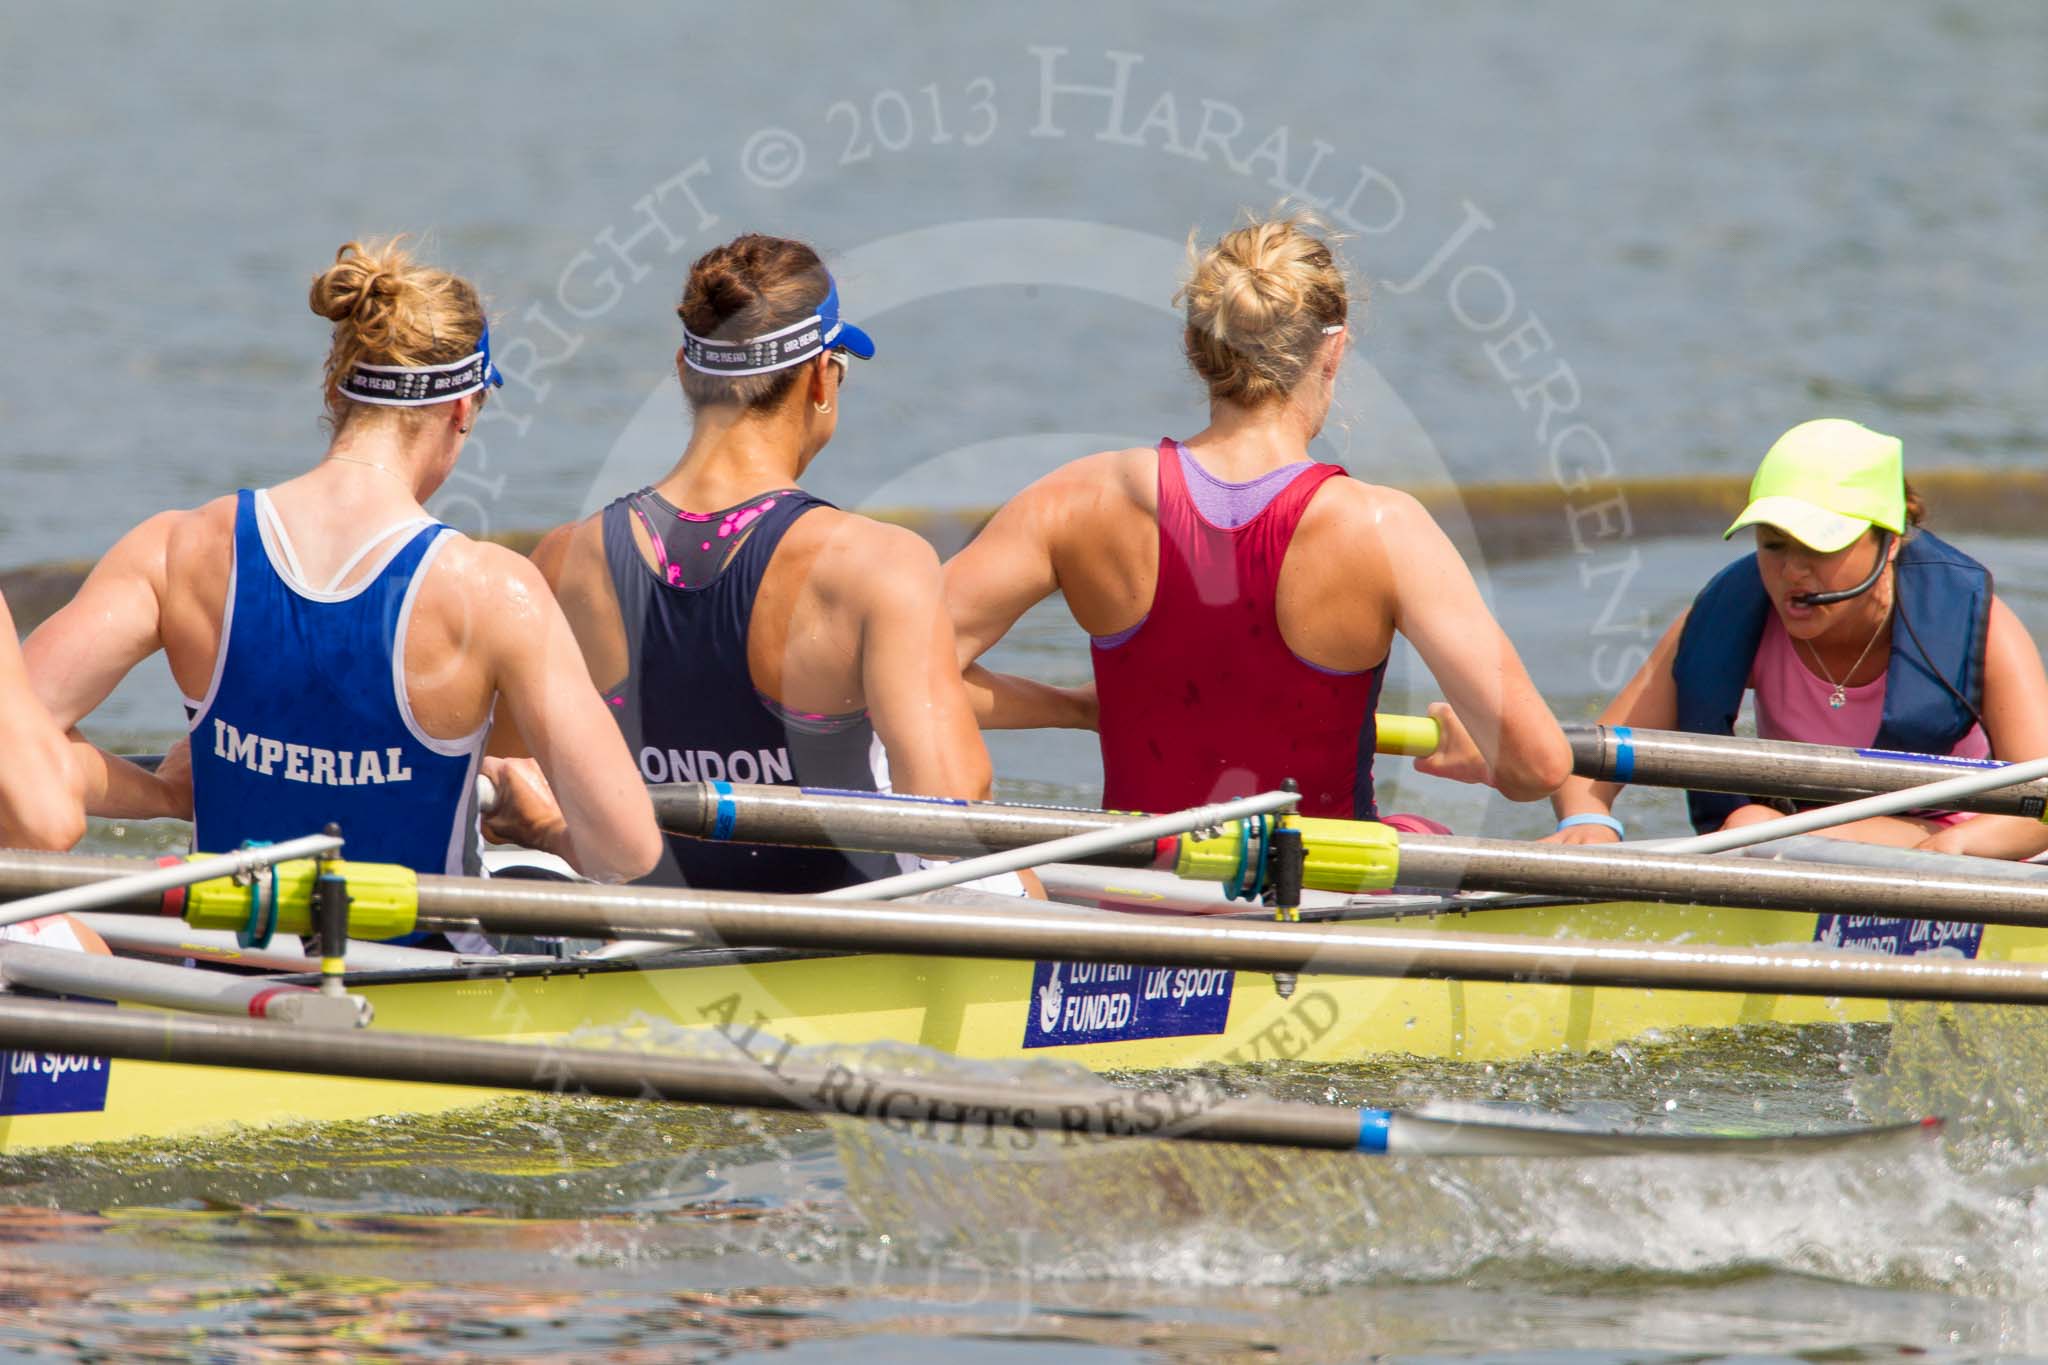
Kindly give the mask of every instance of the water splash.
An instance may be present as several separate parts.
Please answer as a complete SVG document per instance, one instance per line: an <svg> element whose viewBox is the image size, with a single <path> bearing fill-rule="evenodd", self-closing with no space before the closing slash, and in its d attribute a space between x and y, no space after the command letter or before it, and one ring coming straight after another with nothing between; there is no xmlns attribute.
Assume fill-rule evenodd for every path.
<svg viewBox="0 0 2048 1365"><path fill-rule="evenodd" d="M853 1202L865 1220L934 1256L1046 1275L1309 1287L1367 1283L1444 1283L1474 1276L1582 1283L1665 1281L1704 1283L1775 1272L1853 1285L2025 1299L2048 1291L2048 1213L2034 1197L2045 1143L2016 1161L2026 1092L2048 1093L2048 1029L2015 1033L2014 1011L1992 1012L1978 1044L2000 1054L1996 1069L1959 1065L1951 1021L1934 1051L1910 1020L1889 1049L1883 1027L1760 1030L1647 1043L1589 1057L1552 1056L1505 1068L1420 1063L1234 1070L1236 1087L1339 1103L1399 1106L1429 1096L1516 1100L1607 1122L1666 1121L1680 1127L1794 1131L1827 1124L1986 1108L2007 1120L1995 1134L1973 1119L1943 1142L1892 1153L1791 1159L1395 1160L1159 1143L1095 1145L1082 1160L1053 1164L988 1150L948 1150L876 1127L834 1124Z"/></svg>

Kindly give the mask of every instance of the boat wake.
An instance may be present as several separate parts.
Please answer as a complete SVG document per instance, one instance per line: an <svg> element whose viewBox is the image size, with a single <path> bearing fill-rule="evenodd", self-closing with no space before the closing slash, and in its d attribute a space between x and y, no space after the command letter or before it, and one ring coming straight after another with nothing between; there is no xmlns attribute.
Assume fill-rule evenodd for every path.
<svg viewBox="0 0 2048 1365"><path fill-rule="evenodd" d="M940 1127L584 1099L529 1098L433 1118L237 1132L187 1141L27 1154L0 1160L0 1203L102 1211L118 1206L313 1220L355 1237L365 1219L487 1214L588 1228L554 1252L574 1264L734 1255L763 1264L929 1266L933 1274L997 1280L1290 1289L1534 1283L1603 1292L1654 1282L1711 1286L1784 1274L1838 1285L2022 1302L2048 1293L2048 1137L2039 1136L2034 1096L2048 1094L2048 1022L2016 1009L1903 1009L1893 1025L1819 1026L1668 1037L1590 1055L1555 1054L1505 1066L1400 1060L1214 1068L1193 1080L1227 1093L1404 1109L1435 1100L1560 1117L1582 1125L1672 1131L1804 1132L1939 1113L1956 1117L1941 1140L1802 1157L1402 1158L1101 1138L1015 1150ZM792 1064L1013 1085L1087 1076L1063 1061L970 1062L918 1047L796 1047ZM731 1056L730 1037L650 1022L576 1041L682 1055ZM1154 1087L1190 1083L1178 1073L1117 1078Z"/></svg>
<svg viewBox="0 0 2048 1365"><path fill-rule="evenodd" d="M1541 1059L1519 1068L1432 1066L1429 1089L1520 1100L1586 1122L1664 1122L1667 1128L1797 1131L1845 1121L1891 1121L1933 1112L1961 1115L1941 1140L1878 1151L1792 1158L1372 1159L1328 1153L1227 1149L1196 1143L1098 1143L1062 1163L938 1145L873 1125L834 1125L854 1207L871 1228L929 1256L996 1273L1189 1284L1318 1287L1380 1283L1715 1283L1780 1272L1856 1286L2026 1300L2048 1292L2048 1141L2029 1120L2027 1095L2048 1094L2048 1022L2017 1010L1907 1012L1888 1050L1883 1028L1799 1030L1702 1048L1691 1062L1684 1041L1590 1057ZM1332 1101L1402 1102L1418 1077L1392 1087L1363 1069L1316 1068L1237 1079L1288 1094L1321 1084ZM1749 1100L1768 1080L1769 1103Z"/></svg>

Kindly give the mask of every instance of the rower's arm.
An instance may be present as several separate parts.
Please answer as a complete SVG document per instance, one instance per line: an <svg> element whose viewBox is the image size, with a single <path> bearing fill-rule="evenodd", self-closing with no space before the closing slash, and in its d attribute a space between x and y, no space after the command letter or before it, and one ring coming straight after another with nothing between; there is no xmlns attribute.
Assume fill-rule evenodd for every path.
<svg viewBox="0 0 2048 1365"><path fill-rule="evenodd" d="M494 666L492 679L508 717L538 762L560 811L560 818L530 832L540 845L564 858L582 874L599 881L622 881L645 875L659 859L663 847L648 794L618 726L593 686L571 628L538 570L528 561L497 546L477 546L473 552L488 556L492 572L483 575L494 593L490 611L477 613L487 621Z"/></svg>
<svg viewBox="0 0 2048 1365"><path fill-rule="evenodd" d="M1412 643L1488 762L1495 788L1513 800L1530 801L1549 795L1570 773L1570 746L1507 636L1493 619L1463 558L1424 508L1409 495L1378 490L1380 536L1375 550L1387 557L1385 580L1393 585L1395 628Z"/></svg>
<svg viewBox="0 0 2048 1365"><path fill-rule="evenodd" d="M944 597L952 624L958 662L977 724L984 729L1041 728L1095 729L1096 706L1093 684L1068 688L990 670L976 661L1006 634L1023 613L1058 590L1051 529L1056 523L1064 470L1028 487L1003 506L979 534L943 567Z"/></svg>
<svg viewBox="0 0 2048 1365"><path fill-rule="evenodd" d="M863 528L873 545L862 547L877 569L865 578L858 606L862 613L862 689L871 719L887 751L893 789L909 794L985 800L991 795L992 769L959 670L954 630L946 608L938 559L929 545L914 534L896 527Z"/></svg>
<svg viewBox="0 0 2048 1365"><path fill-rule="evenodd" d="M567 551L568 535L574 525L555 527L542 536L529 557L558 603L561 598L560 576ZM486 755L491 758L532 758L531 750L511 715L495 716L486 745Z"/></svg>
<svg viewBox="0 0 2048 1365"><path fill-rule="evenodd" d="M22 648L28 682L58 730L67 736L77 785L87 813L116 818L191 818L189 775L169 783L101 750L76 733L76 725L92 712L136 665L162 648L162 600L171 533L188 512L165 512L143 522L113 546L90 573L71 601L36 628Z"/></svg>
<svg viewBox="0 0 2048 1365"><path fill-rule="evenodd" d="M0 699L0 753L7 757L0 765L0 842L9 847L51 850L68 850L84 834L83 778L65 736L33 692L5 600L0 602Z"/></svg>
<svg viewBox="0 0 2048 1365"><path fill-rule="evenodd" d="M1981 712L1993 757L2010 763L2048 756L2048 680L2039 651L2026 627L1999 598L1993 598L1987 632ZM2022 860L2048 850L2048 824L2026 817L1983 815L1945 828L1919 845L1930 850Z"/></svg>
<svg viewBox="0 0 2048 1365"><path fill-rule="evenodd" d="M1648 729L1673 729L1677 720L1677 693L1673 664L1687 614L1682 613L1667 630L1638 671L1599 715L1598 723L1609 726L1625 726ZM1560 819L1577 814L1609 814L1625 784L1595 781L1573 774L1552 796L1553 810ZM1584 825L1545 837L1548 841L1566 843L1611 842L1619 836L1599 825Z"/></svg>

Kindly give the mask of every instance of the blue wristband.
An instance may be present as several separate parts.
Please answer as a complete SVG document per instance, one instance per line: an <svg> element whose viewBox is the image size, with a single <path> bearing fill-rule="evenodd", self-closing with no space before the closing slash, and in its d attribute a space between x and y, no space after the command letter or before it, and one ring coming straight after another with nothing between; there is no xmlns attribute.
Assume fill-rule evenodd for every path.
<svg viewBox="0 0 2048 1365"><path fill-rule="evenodd" d="M1587 812L1568 816L1561 819L1556 827L1559 832L1576 826L1591 825L1599 825L1611 829L1619 839L1626 839L1624 825L1611 815L1607 814Z"/></svg>

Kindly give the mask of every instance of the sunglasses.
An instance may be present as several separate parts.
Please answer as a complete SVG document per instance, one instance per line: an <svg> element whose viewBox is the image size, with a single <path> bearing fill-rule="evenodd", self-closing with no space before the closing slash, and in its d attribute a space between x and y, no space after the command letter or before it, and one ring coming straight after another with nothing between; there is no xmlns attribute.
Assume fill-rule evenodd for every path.
<svg viewBox="0 0 2048 1365"><path fill-rule="evenodd" d="M843 387L850 373L852 357L851 353L842 348L835 348L827 353L828 359L838 366L839 372L839 384Z"/></svg>

